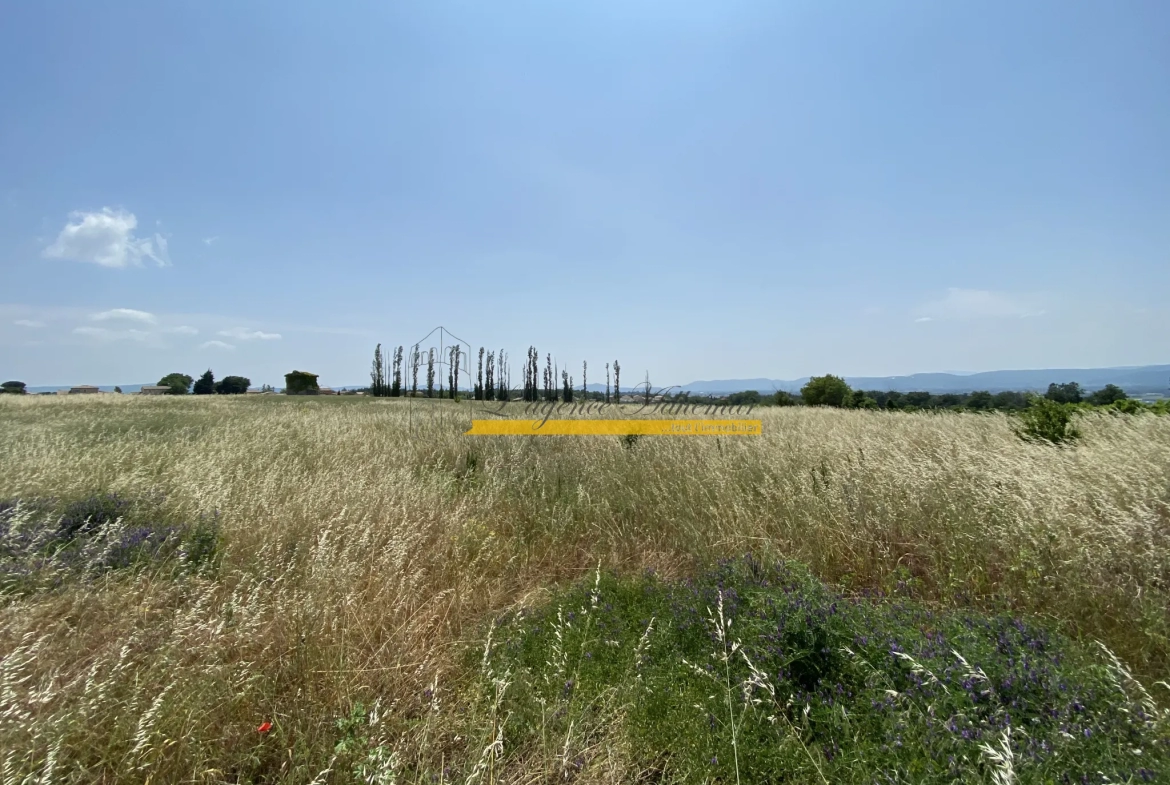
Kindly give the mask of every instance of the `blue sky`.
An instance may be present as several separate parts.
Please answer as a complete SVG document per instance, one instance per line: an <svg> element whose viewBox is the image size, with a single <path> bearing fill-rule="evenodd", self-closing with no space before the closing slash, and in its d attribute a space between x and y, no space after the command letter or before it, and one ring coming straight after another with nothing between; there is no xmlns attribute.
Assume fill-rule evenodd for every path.
<svg viewBox="0 0 1170 785"><path fill-rule="evenodd" d="M0 375L38 385L154 382L167 372L238 374L277 385L292 367L320 373L322 385L362 383L374 344L409 344L440 323L477 346L505 347L518 362L531 342L574 367L620 359L626 375L671 385L696 379L1120 365L1168 362L1170 241L1170 3L1105 0L643 3L55 2L5 4L0 13L0 358Z"/></svg>

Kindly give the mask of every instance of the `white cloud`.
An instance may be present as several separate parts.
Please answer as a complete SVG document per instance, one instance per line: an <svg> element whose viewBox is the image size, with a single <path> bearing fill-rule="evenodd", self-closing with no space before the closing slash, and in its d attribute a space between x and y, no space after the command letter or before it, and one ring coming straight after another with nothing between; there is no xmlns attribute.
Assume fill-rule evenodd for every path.
<svg viewBox="0 0 1170 785"><path fill-rule="evenodd" d="M179 326L165 328L163 332L188 335L195 335L199 333L199 330L193 327L185 325L181 325Z"/></svg>
<svg viewBox="0 0 1170 785"><path fill-rule="evenodd" d="M210 246L220 238L217 236L210 236L212 237L203 238L202 242L206 245Z"/></svg>
<svg viewBox="0 0 1170 785"><path fill-rule="evenodd" d="M138 238L133 235L138 223L134 214L106 207L96 212L77 211L70 214L70 220L59 234L55 242L43 251L44 257L92 263L111 268L122 268L133 265L141 265L143 259L150 259L160 266L170 265L166 239L156 233L153 238Z"/></svg>
<svg viewBox="0 0 1170 785"><path fill-rule="evenodd" d="M914 320L915 322L920 323L933 321L933 317L919 317Z"/></svg>
<svg viewBox="0 0 1170 785"><path fill-rule="evenodd" d="M96 339L112 341L117 340L129 340L142 342L150 339L150 333L141 330L131 329L118 331L100 327L83 326L72 329L74 334L92 337Z"/></svg>
<svg viewBox="0 0 1170 785"><path fill-rule="evenodd" d="M26 319L17 319L12 323L18 326L33 328L39 328L45 326L44 322Z"/></svg>
<svg viewBox="0 0 1170 785"><path fill-rule="evenodd" d="M241 327L237 327L218 331L219 335L243 341L256 340L279 340L282 336L278 333L268 333L257 330L251 331Z"/></svg>
<svg viewBox="0 0 1170 785"><path fill-rule="evenodd" d="M218 348L216 349L234 350L234 346L225 342L217 340L212 340L203 343L198 347L201 349Z"/></svg>
<svg viewBox="0 0 1170 785"><path fill-rule="evenodd" d="M1034 296L1014 294L994 291L956 288L951 287L942 298L931 302L919 309L920 316L915 321L945 319L1025 318L1042 315L1046 312L1039 308Z"/></svg>
<svg viewBox="0 0 1170 785"><path fill-rule="evenodd" d="M155 316L151 313L133 309L123 308L117 308L95 314L91 318L96 321L119 320L125 320L136 321L148 324L153 324L157 321Z"/></svg>

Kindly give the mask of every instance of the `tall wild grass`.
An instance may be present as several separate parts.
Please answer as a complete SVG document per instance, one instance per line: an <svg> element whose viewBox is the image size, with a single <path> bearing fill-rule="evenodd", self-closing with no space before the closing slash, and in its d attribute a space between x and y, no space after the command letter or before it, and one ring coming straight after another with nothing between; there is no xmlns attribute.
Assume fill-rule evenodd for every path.
<svg viewBox="0 0 1170 785"><path fill-rule="evenodd" d="M0 403L0 501L22 510L20 532L95 494L136 501L124 515L135 525L188 531L198 521L217 521L214 568L151 567L55 572L54 581L0 596L0 781L329 782L464 778L498 779L511 749L492 690L506 690L507 674L470 673L468 649L483 649L490 618L542 602L554 589L595 573L640 574L649 567L665 579L694 575L726 556L794 559L843 592L896 594L928 605L1026 614L1083 641L1101 640L1149 690L1170 672L1170 417L1089 414L1077 423L1084 437L1072 448L1022 441L1005 415L938 415L790 408L761 410L765 434L758 438L466 437L470 404L349 399L92 397L77 399L5 397ZM618 757L588 777L622 782L634 776ZM19 558L14 545L0 559Z"/></svg>

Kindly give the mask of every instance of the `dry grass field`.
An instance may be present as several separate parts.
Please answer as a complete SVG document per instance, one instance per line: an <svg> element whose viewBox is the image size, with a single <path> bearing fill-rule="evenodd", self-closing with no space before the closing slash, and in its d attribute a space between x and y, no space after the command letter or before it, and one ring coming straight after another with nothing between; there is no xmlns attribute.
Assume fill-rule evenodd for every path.
<svg viewBox="0 0 1170 785"><path fill-rule="evenodd" d="M557 589L606 571L618 576L688 577L726 557L795 559L844 592L910 596L933 607L1004 611L1040 620L1080 641L1103 641L1165 706L1170 694L1154 683L1170 674L1170 417L1089 414L1080 424L1086 438L1072 449L1021 442L1005 415L936 415L793 408L759 410L766 434L757 438L642 438L632 446L612 437L466 437L471 404L393 401L350 398L9 397L0 401L0 501L9 500L7 546L41 514L36 507L113 494L124 500L127 520L159 527L215 526L219 536L215 558L187 571L163 563L77 574L49 563L36 580L13 573L0 600L0 767L3 782L275 782L563 780L537 750L514 746L502 731L488 767L475 724L487 721L473 652L483 651L490 621L508 609L541 606ZM592 742L597 764L583 767L581 781L630 781L637 774L614 725L612 739ZM377 754L356 774L341 766L358 704L364 736Z"/></svg>

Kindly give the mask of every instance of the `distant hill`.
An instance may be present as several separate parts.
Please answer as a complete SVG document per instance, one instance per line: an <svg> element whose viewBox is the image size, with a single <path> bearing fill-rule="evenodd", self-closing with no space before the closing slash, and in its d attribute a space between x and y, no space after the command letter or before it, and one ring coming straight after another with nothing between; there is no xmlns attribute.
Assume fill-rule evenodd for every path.
<svg viewBox="0 0 1170 785"><path fill-rule="evenodd" d="M1078 382L1089 392L1114 383L1131 395L1170 394L1170 365L1145 366L1090 369L1042 369L1004 370L974 373L924 373L901 376L877 377L845 377L846 382L855 389L905 392L922 391L936 394L972 392L978 390L999 391L1043 391L1052 383ZM795 393L807 382L809 377L789 380L760 378L696 381L671 389L699 394L724 394L752 390L768 393L774 390L784 390ZM28 387L29 392L54 392L68 385ZM122 384L123 393L137 392L144 384ZM602 383L590 383L588 390L604 392L606 386ZM334 389L359 388L364 385L334 385ZM623 392L631 393L637 388L623 383ZM101 390L113 391L113 386L100 386ZM463 391L470 392L469 386Z"/></svg>
<svg viewBox="0 0 1170 785"><path fill-rule="evenodd" d="M1132 395L1170 392L1170 365L1092 369L1003 370L967 374L941 373L923 373L904 376L874 377L845 377L846 382L855 389L908 392L919 391L934 393L962 393L980 390L995 392L1008 390L1029 391L1043 391L1052 383L1077 382L1090 392L1113 383ZM697 381L682 386L680 390L694 393L717 394L754 390L767 393L777 389L796 393L808 380L808 376L792 380L768 379L740 379Z"/></svg>

